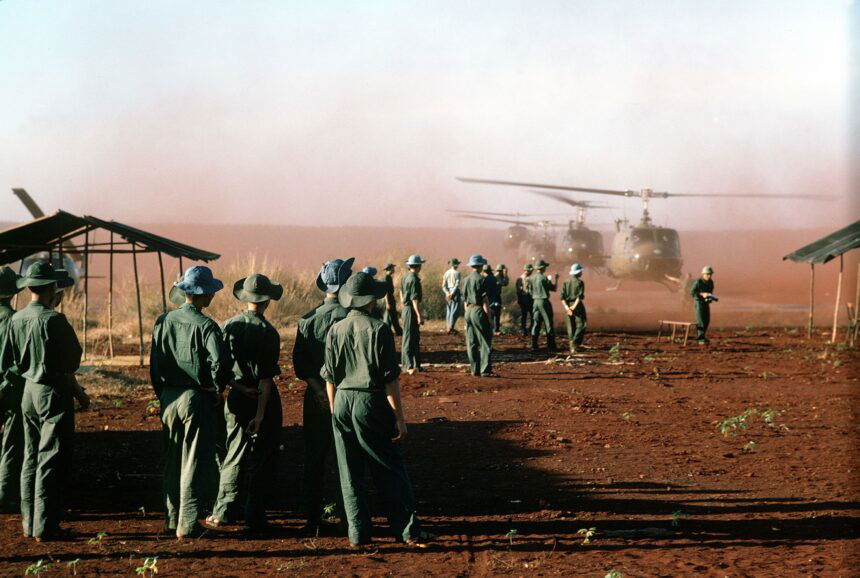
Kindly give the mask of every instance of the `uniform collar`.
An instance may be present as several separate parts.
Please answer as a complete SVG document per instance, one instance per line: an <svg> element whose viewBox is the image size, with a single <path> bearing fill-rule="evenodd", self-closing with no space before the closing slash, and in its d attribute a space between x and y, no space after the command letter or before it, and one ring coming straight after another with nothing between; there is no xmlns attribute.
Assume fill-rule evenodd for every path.
<svg viewBox="0 0 860 578"><path fill-rule="evenodd" d="M38 301L31 301L28 305L28 307L42 309L47 310L48 308L43 304Z"/></svg>
<svg viewBox="0 0 860 578"><path fill-rule="evenodd" d="M348 315L349 316L369 316L370 314L362 309L350 309Z"/></svg>
<svg viewBox="0 0 860 578"><path fill-rule="evenodd" d="M186 310L190 309L197 312L200 312L200 308L199 310L194 304L185 302L180 308Z"/></svg>
<svg viewBox="0 0 860 578"><path fill-rule="evenodd" d="M265 316L257 311L245 310L244 312L243 310L243 315L250 317L256 318L260 319L265 320Z"/></svg>
<svg viewBox="0 0 860 578"><path fill-rule="evenodd" d="M324 300L324 304L335 304L339 303L338 299L336 297L334 298L329 298L327 296Z"/></svg>

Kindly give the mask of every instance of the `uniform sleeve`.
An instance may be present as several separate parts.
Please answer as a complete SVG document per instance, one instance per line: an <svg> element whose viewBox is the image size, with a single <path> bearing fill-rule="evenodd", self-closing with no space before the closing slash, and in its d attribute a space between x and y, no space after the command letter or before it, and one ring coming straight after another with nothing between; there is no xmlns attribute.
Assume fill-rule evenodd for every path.
<svg viewBox="0 0 860 578"><path fill-rule="evenodd" d="M10 328L11 324L5 323L0 330L0 392L9 385L9 378L8 376L12 374L15 363L15 356L12 349L11 331Z"/></svg>
<svg viewBox="0 0 860 578"><path fill-rule="evenodd" d="M51 369L57 373L66 374L74 373L80 366L82 350L79 340L73 328L64 315L59 314L50 318L47 326L49 343L53 343L52 352L52 359L57 365Z"/></svg>
<svg viewBox="0 0 860 578"><path fill-rule="evenodd" d="M203 337L207 363L210 371L212 383L217 391L222 391L230 380L232 376L232 358L223 335L219 327L213 322L204 329Z"/></svg>
<svg viewBox="0 0 860 578"><path fill-rule="evenodd" d="M560 297L562 301L567 301L573 299L573 298L569 289L569 282L565 281L562 286Z"/></svg>
<svg viewBox="0 0 860 578"><path fill-rule="evenodd" d="M700 287L700 283L698 279L692 286L690 290L690 295L695 298L696 298L701 291L699 287Z"/></svg>
<svg viewBox="0 0 860 578"><path fill-rule="evenodd" d="M163 384L160 378L159 353L161 347L164 315L157 319L152 332L152 337L150 351L150 380L156 395L160 396L161 391Z"/></svg>
<svg viewBox="0 0 860 578"><path fill-rule="evenodd" d="M306 330L306 319L300 319L297 325L296 334L292 355L294 370L296 377L300 379L306 379L313 376L308 367L308 363L307 338L305 334Z"/></svg>
<svg viewBox="0 0 860 578"><path fill-rule="evenodd" d="M573 290L571 296L572 299L580 299L584 298L584 282L580 281Z"/></svg>
<svg viewBox="0 0 860 578"><path fill-rule="evenodd" d="M413 275L408 275L403 278L401 289L403 295L403 299L406 304L408 304L412 301L418 299L418 295L415 276Z"/></svg>
<svg viewBox="0 0 860 578"><path fill-rule="evenodd" d="M392 382L398 378L401 372L396 353L393 333L387 325L383 325L379 330L377 342L377 352L379 367L381 371L382 383L387 384Z"/></svg>
<svg viewBox="0 0 860 578"><path fill-rule="evenodd" d="M335 381L336 353L336 349L334 343L334 331L329 331L326 337L325 348L324 363L320 375L323 380L329 383L333 383L336 387L339 384Z"/></svg>
<svg viewBox="0 0 860 578"><path fill-rule="evenodd" d="M259 379L271 379L281 374L281 369L279 365L280 347L280 337L274 327L268 327L265 336L263 346L261 349L261 357L259 365Z"/></svg>

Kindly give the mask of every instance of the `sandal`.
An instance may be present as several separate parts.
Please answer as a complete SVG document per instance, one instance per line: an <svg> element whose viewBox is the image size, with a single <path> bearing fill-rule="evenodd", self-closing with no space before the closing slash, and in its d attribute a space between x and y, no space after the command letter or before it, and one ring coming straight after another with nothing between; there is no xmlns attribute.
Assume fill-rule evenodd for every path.
<svg viewBox="0 0 860 578"><path fill-rule="evenodd" d="M432 542L438 537L431 533L425 531L421 531L415 536L411 538L404 541L405 544L413 547L420 548L427 548L431 542Z"/></svg>

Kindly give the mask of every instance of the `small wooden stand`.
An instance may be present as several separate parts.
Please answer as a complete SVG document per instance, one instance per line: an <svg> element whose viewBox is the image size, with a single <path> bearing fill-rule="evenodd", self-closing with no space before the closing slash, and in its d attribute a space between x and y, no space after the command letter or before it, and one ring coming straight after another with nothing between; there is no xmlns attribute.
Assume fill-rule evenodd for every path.
<svg viewBox="0 0 860 578"><path fill-rule="evenodd" d="M679 327L684 327L684 336L683 345L686 346L688 340L690 329L694 324L690 322L684 322L665 320L660 320L657 339L659 340L662 335L663 327L667 326L671 327L671 332L670 341L675 342L676 332Z"/></svg>

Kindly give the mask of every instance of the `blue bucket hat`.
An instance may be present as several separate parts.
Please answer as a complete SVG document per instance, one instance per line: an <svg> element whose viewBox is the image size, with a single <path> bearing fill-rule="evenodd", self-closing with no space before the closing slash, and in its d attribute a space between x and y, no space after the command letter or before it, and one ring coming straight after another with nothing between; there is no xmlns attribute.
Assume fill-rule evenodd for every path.
<svg viewBox="0 0 860 578"><path fill-rule="evenodd" d="M378 272L377 268L376 268L372 266L366 266L362 271L362 272L367 274L371 276L371 277L375 277L375 276Z"/></svg>
<svg viewBox="0 0 860 578"><path fill-rule="evenodd" d="M481 267L487 263L486 259L482 257L479 253L471 256L468 263L468 267L476 267L481 266Z"/></svg>
<svg viewBox="0 0 860 578"><path fill-rule="evenodd" d="M573 264L570 270L570 275L576 275L580 273L584 270L583 266L580 264L576 263L574 264Z"/></svg>
<svg viewBox="0 0 860 578"><path fill-rule="evenodd" d="M352 273L351 267L355 258L352 257L345 260L339 259L335 259L325 262L321 268L316 280L317 287L322 291L328 293L337 293Z"/></svg>
<svg viewBox="0 0 860 578"><path fill-rule="evenodd" d="M406 266L414 266L426 264L426 260L422 259L420 255L411 255L406 262Z"/></svg>
<svg viewBox="0 0 860 578"><path fill-rule="evenodd" d="M180 281L174 282L174 287L188 295L204 295L213 294L224 288L223 282L213 277L210 267L197 265L188 268Z"/></svg>

